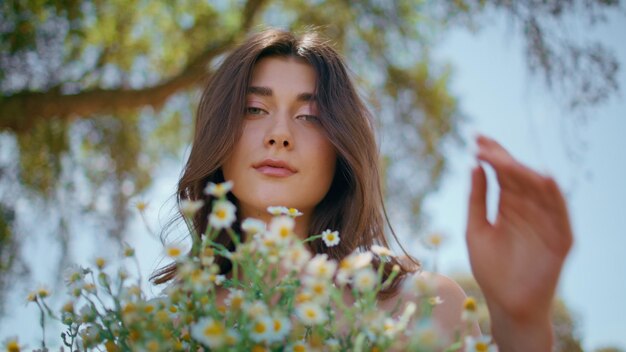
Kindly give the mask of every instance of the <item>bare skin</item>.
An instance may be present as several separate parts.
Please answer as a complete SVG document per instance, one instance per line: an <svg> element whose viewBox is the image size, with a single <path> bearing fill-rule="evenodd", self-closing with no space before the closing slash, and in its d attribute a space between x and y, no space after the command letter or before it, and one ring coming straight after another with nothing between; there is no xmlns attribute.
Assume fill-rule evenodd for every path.
<svg viewBox="0 0 626 352"><path fill-rule="evenodd" d="M477 140L478 150L477 159L488 164L495 170L500 188L499 206L495 223L487 220L486 199L487 184L484 170L480 165L473 169L466 238L473 273L486 298L493 326L492 333L498 344L500 351L550 351L552 344L552 331L550 321L550 308L563 264L573 242L573 237L565 201L554 179L539 174L516 161L503 147L490 138L479 136Z"/></svg>

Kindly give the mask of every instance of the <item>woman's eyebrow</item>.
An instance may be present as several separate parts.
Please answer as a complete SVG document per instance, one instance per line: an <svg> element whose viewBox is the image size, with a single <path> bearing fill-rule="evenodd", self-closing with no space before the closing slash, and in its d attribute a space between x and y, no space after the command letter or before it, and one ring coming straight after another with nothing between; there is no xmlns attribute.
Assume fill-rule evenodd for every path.
<svg viewBox="0 0 626 352"><path fill-rule="evenodd" d="M312 93L301 93L297 95L296 100L306 102L315 101L316 98L314 94Z"/></svg>
<svg viewBox="0 0 626 352"><path fill-rule="evenodd" d="M251 86L247 88L247 94L253 94L263 96L272 96L273 92L271 88L267 87L266 87Z"/></svg>
<svg viewBox="0 0 626 352"><path fill-rule="evenodd" d="M273 96L273 91L270 87L252 86L247 87L247 94L251 94L270 97ZM301 93L297 95L296 100L306 102L314 101L316 98L313 93L304 92L306 93Z"/></svg>

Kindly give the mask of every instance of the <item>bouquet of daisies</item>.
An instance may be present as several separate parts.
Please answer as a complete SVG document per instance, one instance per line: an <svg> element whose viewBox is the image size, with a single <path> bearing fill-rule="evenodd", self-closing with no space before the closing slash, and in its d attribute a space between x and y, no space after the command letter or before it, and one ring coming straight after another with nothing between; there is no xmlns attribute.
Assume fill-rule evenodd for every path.
<svg viewBox="0 0 626 352"><path fill-rule="evenodd" d="M274 216L269 224L256 219L245 219L240 226L247 236L241 236L231 229L237 208L225 198L233 184L228 182L220 184L210 184L205 191L215 197L206 230L202 237L194 233L190 255L179 245L166 245L166 254L177 262L176 277L160 297L149 299L141 289L141 278L133 279L123 266L114 274L103 258L97 258L93 269L73 267L66 276L70 298L57 315L47 304L48 291L43 289L32 293L28 299L40 308L43 334L42 348L46 349L44 318L49 317L60 320L65 327L61 342L71 350L142 351L382 351L387 350L436 351L485 350L495 348L485 340L467 336L470 324L475 321L476 303L471 297L466 300L464 318L469 325L459 331L457 342L443 346L431 316L432 307L442 303L429 276L422 274L411 275L404 280L402 297L411 297L411 301L399 302L392 311L379 309L377 298L380 291L388 287L398 275L399 268L395 267L389 275L384 276L384 264L393 255L388 248L374 246L368 251L354 252L338 262L323 254L311 255L304 242L322 240L329 248L341 242L340 234L330 229L301 241L294 233L295 217L302 215L298 210L274 206L267 210ZM204 205L201 201L183 201L180 210L187 222ZM214 240L220 231L226 231L235 245L234 252ZM230 276L222 275L216 261L219 256L226 258L232 263ZM14 339L4 343L8 350L20 351L20 344ZM133 248L125 247L124 256L138 264Z"/></svg>

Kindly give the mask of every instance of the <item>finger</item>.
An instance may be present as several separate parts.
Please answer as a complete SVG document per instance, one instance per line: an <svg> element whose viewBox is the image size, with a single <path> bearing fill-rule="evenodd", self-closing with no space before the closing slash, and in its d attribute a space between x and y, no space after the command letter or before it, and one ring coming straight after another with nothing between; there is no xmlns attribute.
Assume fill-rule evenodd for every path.
<svg viewBox="0 0 626 352"><path fill-rule="evenodd" d="M486 197L487 187L487 182L485 172L481 166L478 165L473 168L471 175L471 189L469 199L468 213L467 230L467 234L478 232L486 226L490 225L487 219Z"/></svg>
<svg viewBox="0 0 626 352"><path fill-rule="evenodd" d="M533 170L518 162L507 150L494 140L484 136L479 136L477 139L479 150L477 155L478 159L486 162L493 167L496 173L498 180L503 191L509 190L516 193L525 194L531 193L536 194L541 192L543 177Z"/></svg>

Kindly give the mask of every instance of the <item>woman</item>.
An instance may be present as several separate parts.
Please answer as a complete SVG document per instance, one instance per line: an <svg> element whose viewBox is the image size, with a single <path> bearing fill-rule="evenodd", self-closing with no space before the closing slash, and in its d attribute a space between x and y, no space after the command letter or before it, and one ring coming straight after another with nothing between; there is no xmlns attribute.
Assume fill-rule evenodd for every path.
<svg viewBox="0 0 626 352"><path fill-rule="evenodd" d="M233 180L234 186L230 199L238 208L236 228L244 218L253 217L268 220L267 206L282 205L299 209L303 214L296 222L296 233L303 238L330 228L342 233L340 245L328 248L320 241L310 242L310 250L339 260L357 249L367 249L376 244L388 246L384 235L385 220L379 173L378 154L369 112L357 94L341 58L328 44L313 33L298 36L278 30L268 30L252 36L228 56L211 78L204 92L199 106L193 146L178 188L178 200L204 200L207 205L213 200L202 192L207 184ZM550 351L552 341L549 311L562 264L573 241L565 203L555 182L519 164L495 141L482 136L477 138L478 150L477 159L492 166L496 172L501 189L497 220L491 224L486 217L486 179L481 165L473 169L467 229L467 241L473 273L484 293L492 319L493 335L501 351ZM435 321L450 338L460 323L464 293L451 279L436 276L438 294L445 303L436 307L433 313ZM391 309L390 297L399 294L398 285L409 275L415 275L417 267L394 259L388 266L399 265L400 274L395 281L379 298L382 309ZM204 207L194 215L193 225L199 234L206 228L209 207ZM177 268L172 264L155 275L155 283L166 282L174 277ZM228 235L222 232L216 240L232 249L233 245ZM218 259L222 275L230 272L230 263L224 258Z"/></svg>

